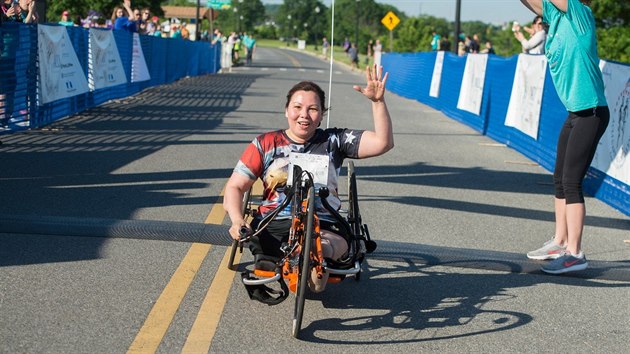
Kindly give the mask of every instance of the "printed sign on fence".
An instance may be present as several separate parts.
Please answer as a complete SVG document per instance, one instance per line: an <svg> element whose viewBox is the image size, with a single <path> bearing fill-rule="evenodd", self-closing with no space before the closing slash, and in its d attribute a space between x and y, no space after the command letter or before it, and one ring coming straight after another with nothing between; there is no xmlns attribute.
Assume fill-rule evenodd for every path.
<svg viewBox="0 0 630 354"><path fill-rule="evenodd" d="M138 33L134 33L133 36L132 69L131 67L131 82L137 82L149 80L151 79L141 45L140 40Z"/></svg>
<svg viewBox="0 0 630 354"><path fill-rule="evenodd" d="M600 68L603 74L606 98L609 106L610 114L610 120L606 131L602 137L599 144L593 161L592 166L604 172L608 175L630 186L630 66L608 62L600 61Z"/></svg>
<svg viewBox="0 0 630 354"><path fill-rule="evenodd" d="M66 98L85 93L88 91L88 83L75 51L70 40L65 26L58 26L38 25L38 48L40 77L39 88L40 104L45 104L60 99Z"/></svg>
<svg viewBox="0 0 630 354"><path fill-rule="evenodd" d="M127 79L124 70L118 49L112 31L93 28L89 29L89 46L88 77L89 88L94 91L99 89L117 85L127 83Z"/></svg>
<svg viewBox="0 0 630 354"><path fill-rule="evenodd" d="M547 60L544 55L535 55L519 54L511 94L504 125L516 128L531 137L537 140L542 98L545 79L546 74Z"/></svg>
<svg viewBox="0 0 630 354"><path fill-rule="evenodd" d="M484 54L468 54L467 57L457 105L457 108L478 115L480 114L481 105L483 96L483 92L488 55Z"/></svg>
<svg viewBox="0 0 630 354"><path fill-rule="evenodd" d="M436 57L432 78L429 95L432 97L439 97L439 92L440 88L442 71L443 65L444 55L444 51L438 51Z"/></svg>

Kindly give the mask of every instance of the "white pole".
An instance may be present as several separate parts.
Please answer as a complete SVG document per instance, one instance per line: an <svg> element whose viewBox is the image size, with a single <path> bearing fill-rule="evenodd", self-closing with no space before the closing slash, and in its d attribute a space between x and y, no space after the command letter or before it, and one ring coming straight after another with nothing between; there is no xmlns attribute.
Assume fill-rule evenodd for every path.
<svg viewBox="0 0 630 354"><path fill-rule="evenodd" d="M330 126L330 118L331 110L330 112L332 93L331 95L332 85L333 63L334 41L334 21L335 17L334 14L335 2L336 1L332 0L331 7L331 15L332 13L331 22L331 30L330 53L330 64L329 77L328 96L327 115L327 119L326 128L328 129Z"/></svg>

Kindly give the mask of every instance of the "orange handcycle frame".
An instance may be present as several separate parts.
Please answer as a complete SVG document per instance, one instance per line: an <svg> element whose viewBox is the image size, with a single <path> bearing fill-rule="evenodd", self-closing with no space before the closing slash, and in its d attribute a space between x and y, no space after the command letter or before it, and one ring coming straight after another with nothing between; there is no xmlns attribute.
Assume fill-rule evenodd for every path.
<svg viewBox="0 0 630 354"><path fill-rule="evenodd" d="M256 270L243 272L242 282L246 285L254 286L280 282L283 288L296 295L292 331L293 336L297 338L300 332L309 277L315 268L315 276L321 279L325 271L330 274L329 282L341 281L347 276L353 276L356 281L360 279L362 261L367 253L371 253L376 247L376 243L371 241L367 225L363 224L359 211L356 181L353 162L348 162L348 200L349 204L346 217L342 216L325 201L329 192L327 188L320 188L318 192L324 207L330 212L342 229L340 233L345 234L349 247L348 256L336 262L323 258L319 218L315 210L315 189L312 176L308 171L302 171L298 166L294 172L294 182L288 191L286 201L261 221L254 235L261 231L275 216L291 202L291 224L288 241L282 248L284 257L276 263L276 271ZM241 239L233 241L228 267L235 270L234 259L237 250L242 251L243 244L251 237L243 229ZM247 217L252 217L255 212L251 206L251 190L244 194L243 203L243 214ZM284 300L289 295L285 293L278 303Z"/></svg>

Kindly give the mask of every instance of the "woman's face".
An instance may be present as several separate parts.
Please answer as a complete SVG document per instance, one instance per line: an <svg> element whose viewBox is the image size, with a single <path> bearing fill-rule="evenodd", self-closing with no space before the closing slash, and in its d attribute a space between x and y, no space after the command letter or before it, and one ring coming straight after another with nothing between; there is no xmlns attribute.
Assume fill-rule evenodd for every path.
<svg viewBox="0 0 630 354"><path fill-rule="evenodd" d="M290 138L299 143L304 143L312 137L320 124L322 119L322 109L318 95L312 91L296 91L292 96L288 105L285 110L285 115L288 120L289 128L287 132Z"/></svg>
<svg viewBox="0 0 630 354"><path fill-rule="evenodd" d="M121 9L117 9L116 12L116 17L122 17L124 14L123 10Z"/></svg>

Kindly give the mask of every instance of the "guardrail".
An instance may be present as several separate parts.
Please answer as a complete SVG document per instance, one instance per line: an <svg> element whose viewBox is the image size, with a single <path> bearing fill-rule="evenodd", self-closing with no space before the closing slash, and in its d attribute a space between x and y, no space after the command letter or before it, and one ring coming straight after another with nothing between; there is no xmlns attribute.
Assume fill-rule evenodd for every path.
<svg viewBox="0 0 630 354"><path fill-rule="evenodd" d="M489 54L485 70L485 75L479 115L457 108L460 95L467 58L444 52L441 70L441 79L438 98L430 95L431 86L435 64L438 57L437 52L422 52L418 53L388 53L383 55L382 63L385 69L390 75L388 81L388 90L407 98L413 99L439 110L449 117L465 124L497 141L513 148L536 162L549 171L553 171L555 159L557 140L560 129L568 114L558 97L547 69L544 81L537 137L533 138L518 129L505 125L519 55L505 58ZM597 151L596 160L599 168L590 167L584 182L584 191L603 201L630 217L630 74L623 76L607 78L614 81L607 85L607 96L611 114L611 121ZM609 89L613 86L621 87L613 97L609 97ZM612 63L624 69L630 69L626 64ZM614 174L622 177L614 177L609 174Z"/></svg>

